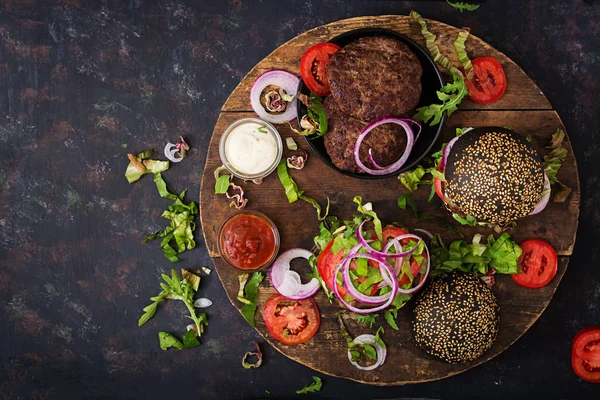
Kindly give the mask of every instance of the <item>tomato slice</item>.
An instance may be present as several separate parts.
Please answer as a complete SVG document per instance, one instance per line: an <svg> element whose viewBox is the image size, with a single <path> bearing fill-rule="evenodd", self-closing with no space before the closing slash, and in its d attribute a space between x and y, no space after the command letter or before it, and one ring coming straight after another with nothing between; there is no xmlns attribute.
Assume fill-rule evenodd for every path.
<svg viewBox="0 0 600 400"><path fill-rule="evenodd" d="M547 285L553 279L557 272L558 262L557 254L550 244L544 241L537 239L528 239L521 243L522 253L518 261L522 273L512 275L512 279L519 285L529 288L540 288Z"/></svg>
<svg viewBox="0 0 600 400"><path fill-rule="evenodd" d="M471 98L473 101L484 104L493 102L499 99L504 93L507 87L507 82L505 73L501 65L495 59L487 57L482 57L472 60L474 73L472 79L465 82Z"/></svg>
<svg viewBox="0 0 600 400"><path fill-rule="evenodd" d="M594 383L600 383L600 326L584 328L576 335L573 343L572 352L572 366L575 373L583 380Z"/></svg>
<svg viewBox="0 0 600 400"><path fill-rule="evenodd" d="M304 82L311 92L320 96L327 96L330 94L330 90L326 74L326 69L329 62L330 56L340 49L340 47L332 43L320 43L310 48L302 55L300 67L301 76Z"/></svg>
<svg viewBox="0 0 600 400"><path fill-rule="evenodd" d="M331 250L334 240L331 240L319 255L317 262L317 267L319 274L329 289L333 291L335 279L334 273L337 266L344 256L344 250L340 250L339 254L334 255ZM348 293L344 287L338 284L339 294L345 298Z"/></svg>
<svg viewBox="0 0 600 400"><path fill-rule="evenodd" d="M313 298L302 300L291 300L279 294L275 294L266 302L263 314L263 319L270 334L277 340L286 344L300 344L305 342L312 338L318 329L320 324L320 317L318 308Z"/></svg>
<svg viewBox="0 0 600 400"><path fill-rule="evenodd" d="M442 182L440 178L434 177L434 188L436 193L441 200L444 201L444 198L442 190ZM441 167L442 160L441 159L436 168L437 171L442 172Z"/></svg>

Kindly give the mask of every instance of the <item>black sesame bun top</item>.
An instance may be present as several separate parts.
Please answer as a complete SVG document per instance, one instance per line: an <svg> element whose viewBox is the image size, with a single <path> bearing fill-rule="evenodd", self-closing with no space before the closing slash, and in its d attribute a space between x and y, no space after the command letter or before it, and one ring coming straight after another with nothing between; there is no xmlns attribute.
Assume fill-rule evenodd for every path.
<svg viewBox="0 0 600 400"><path fill-rule="evenodd" d="M481 127L467 132L457 139L448 156L445 172L445 185L444 194L463 214L475 217L478 221L501 225L506 224L528 215L541 199L544 186L544 173L540 157L535 149L521 136L508 129L496 127Z"/></svg>
<svg viewBox="0 0 600 400"><path fill-rule="evenodd" d="M499 315L499 307L495 296L480 278L472 274L455 273L448 275L444 275L432 281L418 297L415 303L413 325L414 338L418 346L431 355L453 364L471 361L479 357L491 347L498 333Z"/></svg>

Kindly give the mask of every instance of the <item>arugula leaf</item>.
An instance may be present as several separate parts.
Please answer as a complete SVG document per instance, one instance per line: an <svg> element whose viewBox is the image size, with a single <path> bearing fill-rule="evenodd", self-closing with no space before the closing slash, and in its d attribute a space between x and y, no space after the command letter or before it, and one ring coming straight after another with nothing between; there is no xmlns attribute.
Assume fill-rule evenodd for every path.
<svg viewBox="0 0 600 400"><path fill-rule="evenodd" d="M399 330L399 329L395 320L395 318L397 318L398 309L396 308L389 308L384 311L384 316L389 326L393 329L397 331Z"/></svg>
<svg viewBox="0 0 600 400"><path fill-rule="evenodd" d="M320 137L327 133L328 129L327 117L324 111L323 102L323 98L312 93L309 95L310 101L310 105L307 109L309 118L310 118L314 121L318 122L318 129L319 133L311 139Z"/></svg>
<svg viewBox="0 0 600 400"><path fill-rule="evenodd" d="M448 58L441 54L439 47L435 44L436 36L428 30L426 21L422 18L420 14L413 10L410 14L421 26L421 31L422 35L426 42L426 47L434 61L440 65L448 70L451 74L456 75L461 75L461 72L455 67L452 64Z"/></svg>
<svg viewBox="0 0 600 400"><path fill-rule="evenodd" d="M178 339L173 335L167 332L162 331L158 333L159 339L160 348L163 350L167 350L172 347L174 347L180 350L184 348L184 344Z"/></svg>
<svg viewBox="0 0 600 400"><path fill-rule="evenodd" d="M368 324L370 329L373 325L376 321L377 316L378 318L378 314L368 314L364 315L358 314L355 313L356 320L360 323L365 326Z"/></svg>
<svg viewBox="0 0 600 400"><path fill-rule="evenodd" d="M381 338L380 335L385 333L383 326L380 326L376 332L374 340L374 342L379 344L382 348L386 349L386 345L385 344Z"/></svg>
<svg viewBox="0 0 600 400"><path fill-rule="evenodd" d="M322 386L322 381L321 377L313 376L313 383L304 387L301 389L296 391L297 394L305 394L311 392L317 392L321 390Z"/></svg>
<svg viewBox="0 0 600 400"><path fill-rule="evenodd" d="M461 103L463 99L468 93L463 77L460 75L452 73L453 83L448 83L439 91L437 91L437 97L444 103L440 104L435 104L418 108L417 113L412 117L425 123L430 122L430 126L438 124L441 120L444 112L446 112L448 117L455 111L457 110L457 106Z"/></svg>
<svg viewBox="0 0 600 400"><path fill-rule="evenodd" d="M551 144L547 148L552 150L544 156L543 167L546 174L551 184L558 183L562 189L553 196L553 202L564 202L571 192L571 189L560 182L557 178L557 174L565 160L567 155L567 149L562 146L562 143L565 137L565 133L559 127L552 136Z"/></svg>
<svg viewBox="0 0 600 400"><path fill-rule="evenodd" d="M303 195L304 191L300 191L296 183L291 177L288 172L287 163L285 159L282 159L277 168L277 175L284 188L287 199L290 204L296 202L299 198L310 204L316 209L318 220L321 221L325 219L329 212L330 202L328 197L327 199L327 206L324 214L322 214L322 208L316 200Z"/></svg>
<svg viewBox="0 0 600 400"><path fill-rule="evenodd" d="M188 317L194 322L196 333L199 337L204 331L204 326L208 324L205 312L196 314L194 306L194 299L195 291L191 283L185 279L180 279L176 271L172 268L171 275L161 274L165 283L159 283L163 290L156 296L150 299L154 302L143 309L144 313L138 322L138 326L144 325L147 321L153 317L157 309L157 305L166 299L179 300L183 301L190 314Z"/></svg>
<svg viewBox="0 0 600 400"><path fill-rule="evenodd" d="M465 72L466 77L468 80L472 79L473 73L473 67L471 61L468 56L465 45L467 40L469 36L469 32L465 30L459 32L458 36L454 43L454 45L457 55L459 61L462 65Z"/></svg>
<svg viewBox="0 0 600 400"><path fill-rule="evenodd" d="M244 317L252 327L255 327L254 318L257 306L258 292L258 288L263 279L263 274L260 272L254 272L248 281L246 285L245 292L245 297L250 303L245 304L242 308L241 311Z"/></svg>
<svg viewBox="0 0 600 400"><path fill-rule="evenodd" d="M148 159L152 154L152 150L148 150L136 155L132 154L127 154L130 161L127 167L125 175L129 183L132 183L140 179L142 175L150 173L157 173L165 171L169 168L169 161L148 160Z"/></svg>
<svg viewBox="0 0 600 400"><path fill-rule="evenodd" d="M461 2L454 2L454 3L448 0L446 0L447 3L454 8L458 10L462 13L464 11L473 11L477 10L480 6L479 4L472 4Z"/></svg>
<svg viewBox="0 0 600 400"><path fill-rule="evenodd" d="M376 360L377 358L377 353L375 349L372 345L368 344L363 344L363 346L364 354L371 360Z"/></svg>

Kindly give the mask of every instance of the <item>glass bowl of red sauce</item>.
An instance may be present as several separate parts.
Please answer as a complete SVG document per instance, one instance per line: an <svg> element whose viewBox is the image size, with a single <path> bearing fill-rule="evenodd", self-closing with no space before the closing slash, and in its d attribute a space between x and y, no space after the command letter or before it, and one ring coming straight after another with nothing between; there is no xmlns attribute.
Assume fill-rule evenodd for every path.
<svg viewBox="0 0 600 400"><path fill-rule="evenodd" d="M218 238L218 249L221 256L231 267L243 272L252 272L260 270L271 264L275 259L279 251L280 239L278 230L272 220L262 213L254 211L240 211L227 218L220 227Z"/></svg>

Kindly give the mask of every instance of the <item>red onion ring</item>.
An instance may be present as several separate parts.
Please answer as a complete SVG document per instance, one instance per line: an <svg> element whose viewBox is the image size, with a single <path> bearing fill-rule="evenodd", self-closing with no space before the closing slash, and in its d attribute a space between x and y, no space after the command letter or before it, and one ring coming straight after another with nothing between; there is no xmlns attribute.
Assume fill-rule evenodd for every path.
<svg viewBox="0 0 600 400"><path fill-rule="evenodd" d="M349 310L359 314L367 314L379 311L384 309L388 307L394 300L398 292L398 283L396 279L392 279L392 291L389 298L386 302L379 306L373 308L367 309L361 309L353 306L347 302L342 297L339 292L338 285L334 281L334 292L342 304ZM389 275L393 277L393 271L387 263L383 263L388 271ZM334 280L338 274L343 265L340 263L336 269L334 273Z"/></svg>
<svg viewBox="0 0 600 400"><path fill-rule="evenodd" d="M403 119L386 117L385 117L371 123L361 131L357 139L353 152L355 161L358 167L368 174L375 175L383 175L395 172L402 167L410 155L415 139L413 131L410 125ZM360 145L368 133L369 134L374 128L387 123L394 123L401 126L404 129L407 136L407 143L403 155L395 162L384 168L382 168L374 163L375 168L380 168L382 169L372 169L365 166L360 159L359 154Z"/></svg>
<svg viewBox="0 0 600 400"><path fill-rule="evenodd" d="M354 254L347 257L343 260L342 273L345 286L350 295L362 303L372 305L380 304L388 300L391 295L391 291L383 295L376 296L372 296L361 293L353 284L350 278L350 272L349 274L351 260L357 258L363 258L375 261L380 264L380 270L384 279L388 285L392 282L396 275L389 275L389 270L385 266L382 270L381 265L386 262L370 254ZM385 279L387 274L387 279Z"/></svg>
<svg viewBox="0 0 600 400"><path fill-rule="evenodd" d="M457 136L448 142L444 149L443 154L443 156L441 162L441 166L442 172L445 170L447 161L447 157L449 156L450 151L452 148L454 144L458 139L458 138L462 136L473 129L474 128L468 128L459 136Z"/></svg>
<svg viewBox="0 0 600 400"><path fill-rule="evenodd" d="M370 344L374 346L376 350L377 354L377 358L376 362L372 366L364 367L352 360L352 356L349 349L348 352L348 357L352 365L361 370L371 370L375 369L384 364L387 352L388 351L379 344L380 343L375 342L375 336L371 334L364 334L357 337L353 340L354 343L359 345Z"/></svg>
<svg viewBox="0 0 600 400"><path fill-rule="evenodd" d="M266 87L270 85L275 85L281 87L289 96L296 96L300 82L300 78L284 70L272 70L264 73L256 79L251 89L250 96L251 105L256 114L261 118L267 121L275 124L279 124L296 119L297 115L296 101L295 97L292 101L286 103L286 110L280 114L272 114L266 111L260 102L261 94Z"/></svg>
<svg viewBox="0 0 600 400"><path fill-rule="evenodd" d="M415 250L418 245L418 241L423 240L419 237L411 234L407 234L399 236L400 240L407 238L413 238L418 240L416 245L411 249L407 251L403 251L400 247L399 253L387 253L391 247L391 242L389 242L383 252L378 251L372 248L367 242L364 238L362 234L362 227L366 221L365 219L357 229L357 236L360 244L371 254L383 259L392 258L400 258L411 254ZM399 247L396 247L397 252Z"/></svg>
<svg viewBox="0 0 600 400"><path fill-rule="evenodd" d="M423 277L417 285L409 289L403 289L399 287L397 292L404 294L412 294L416 292L422 288L430 272L431 263L430 260L430 254L427 246L424 242L424 247L427 256L425 260L427 264L425 274L424 272ZM386 247L393 245L395 245L397 250L399 245L401 249L401 245L398 241L402 239L401 236L406 236L402 235L395 238L391 240ZM402 265L400 262L400 267Z"/></svg>
<svg viewBox="0 0 600 400"><path fill-rule="evenodd" d="M319 281L314 277L307 284L302 284L299 276L297 272L290 270L290 261L296 258L303 258L308 259L314 254L308 250L297 248L286 251L281 254L275 261L272 267L270 275L271 282L276 291L287 298L294 300L302 300L311 297L317 292L320 287Z"/></svg>
<svg viewBox="0 0 600 400"><path fill-rule="evenodd" d="M547 193L542 196L542 197L533 210L529 215L534 215L539 213L544 210L548 203L551 195L551 189L550 182L546 174L544 172L545 185L544 183L544 188L543 190Z"/></svg>

